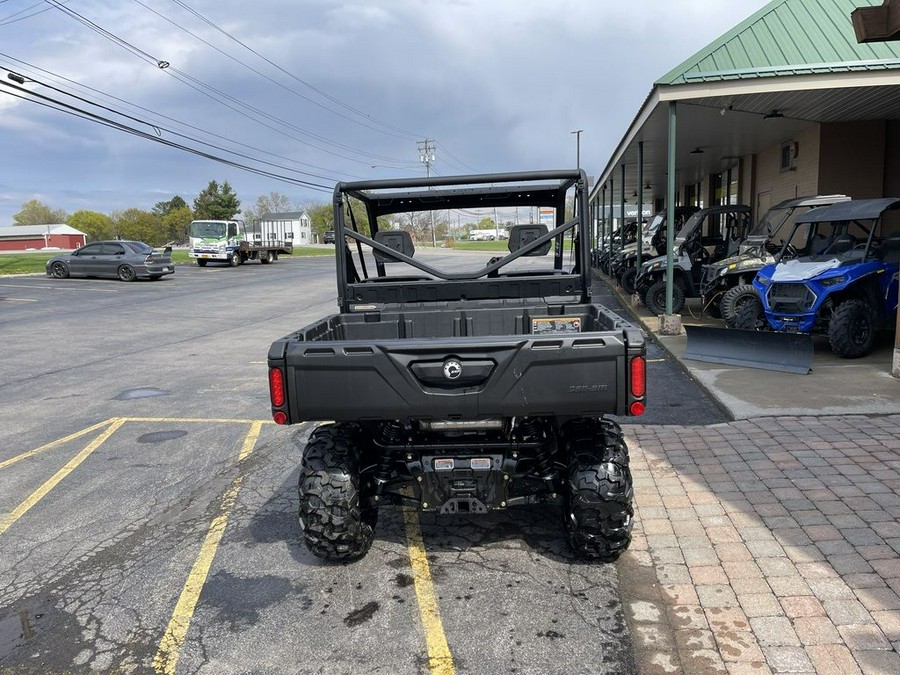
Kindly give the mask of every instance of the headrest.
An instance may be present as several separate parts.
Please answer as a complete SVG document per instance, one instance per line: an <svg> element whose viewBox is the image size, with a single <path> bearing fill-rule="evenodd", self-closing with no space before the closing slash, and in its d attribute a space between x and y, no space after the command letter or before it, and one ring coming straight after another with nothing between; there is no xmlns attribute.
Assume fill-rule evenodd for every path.
<svg viewBox="0 0 900 675"><path fill-rule="evenodd" d="M548 231L546 226L542 224L524 224L511 227L508 244L508 251L515 252L523 248L532 242L547 234ZM548 241L545 244L523 255L526 256L542 256L548 254L552 242Z"/></svg>
<svg viewBox="0 0 900 675"><path fill-rule="evenodd" d="M396 251L408 257L413 257L415 249L409 232L401 230L380 230L375 233L374 240L379 243ZM387 253L375 249L374 254L376 261L383 263L401 262Z"/></svg>

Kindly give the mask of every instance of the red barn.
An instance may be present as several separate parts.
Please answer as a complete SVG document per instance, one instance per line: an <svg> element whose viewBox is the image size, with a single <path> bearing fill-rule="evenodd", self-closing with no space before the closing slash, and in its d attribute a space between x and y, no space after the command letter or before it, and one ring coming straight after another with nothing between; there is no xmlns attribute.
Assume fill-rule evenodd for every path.
<svg viewBox="0 0 900 675"><path fill-rule="evenodd" d="M74 249L84 245L86 241L86 234L65 224L49 224L45 225L0 227L0 251L17 251L51 249Z"/></svg>

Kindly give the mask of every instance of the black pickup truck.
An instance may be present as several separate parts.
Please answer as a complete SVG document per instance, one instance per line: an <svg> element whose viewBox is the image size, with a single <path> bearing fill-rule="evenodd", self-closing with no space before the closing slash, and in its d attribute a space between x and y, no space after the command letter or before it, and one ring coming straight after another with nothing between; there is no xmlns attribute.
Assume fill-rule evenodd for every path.
<svg viewBox="0 0 900 675"><path fill-rule="evenodd" d="M447 514L484 513L517 505L551 502L560 503L569 543L576 555L612 561L630 544L633 513L628 451L619 426L604 415L641 415L646 405L645 344L641 331L590 299L589 224L585 172L569 170L338 183L334 192L336 256L339 312L275 341L268 352L269 382L273 419L279 424L329 420L312 432L303 455L299 483L299 519L305 543L315 555L332 561L362 557L372 544L379 505L389 502ZM525 217L543 208L556 214L553 225L532 222L511 226L506 251L473 252L429 247L416 258L413 232L431 241L436 218L442 228L498 211ZM568 194L575 214L566 219Z"/></svg>

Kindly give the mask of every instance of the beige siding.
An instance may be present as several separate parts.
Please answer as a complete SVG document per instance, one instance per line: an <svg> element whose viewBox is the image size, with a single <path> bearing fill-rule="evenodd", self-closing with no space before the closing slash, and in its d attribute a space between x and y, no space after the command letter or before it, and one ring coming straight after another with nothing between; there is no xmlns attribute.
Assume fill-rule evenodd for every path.
<svg viewBox="0 0 900 675"><path fill-rule="evenodd" d="M815 124L792 138L785 138L782 142L795 144L796 152L794 157L792 170L782 171L780 163L782 143L766 148L757 155L755 181L758 199L754 205L755 209L761 208L763 202L775 204L786 199L802 196L820 194L819 181L819 159L820 149L819 126Z"/></svg>

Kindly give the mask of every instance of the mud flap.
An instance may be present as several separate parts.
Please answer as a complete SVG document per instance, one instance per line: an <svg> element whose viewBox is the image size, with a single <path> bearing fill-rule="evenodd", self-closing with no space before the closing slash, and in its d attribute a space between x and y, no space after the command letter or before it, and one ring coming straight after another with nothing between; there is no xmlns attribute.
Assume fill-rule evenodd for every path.
<svg viewBox="0 0 900 675"><path fill-rule="evenodd" d="M811 369L814 352L811 336L805 334L716 328L686 325L687 341L685 358L700 361L734 365L807 375Z"/></svg>

